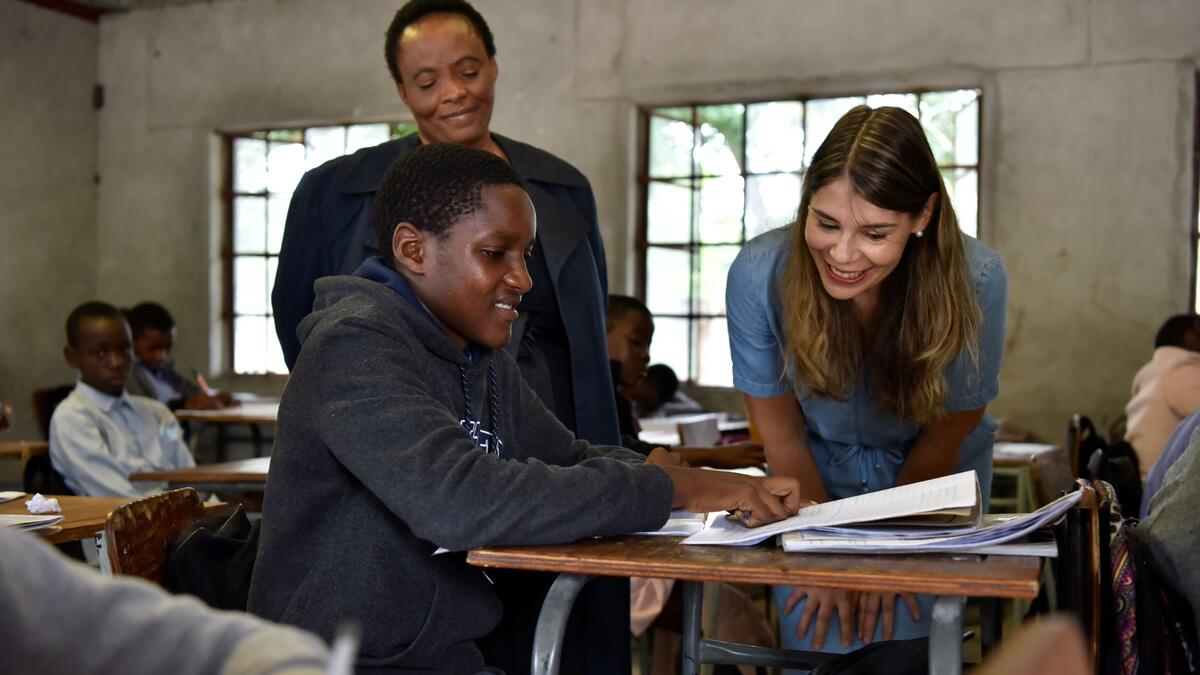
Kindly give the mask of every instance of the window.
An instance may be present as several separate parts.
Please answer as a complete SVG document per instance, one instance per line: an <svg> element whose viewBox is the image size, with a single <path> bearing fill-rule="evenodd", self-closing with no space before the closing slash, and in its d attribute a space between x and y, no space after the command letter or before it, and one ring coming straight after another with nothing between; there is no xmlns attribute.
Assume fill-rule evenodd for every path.
<svg viewBox="0 0 1200 675"><path fill-rule="evenodd" d="M651 362L669 364L682 379L709 386L732 386L724 301L726 277L730 265L746 240L794 221L804 172L819 146L841 115L857 104L902 106L921 119L964 231L975 236L978 222L980 90L966 90L896 93L821 99L816 98L648 108L641 111L645 153L641 173L642 207L639 239L642 295L655 318L656 334L652 346Z"/></svg>
<svg viewBox="0 0 1200 675"><path fill-rule="evenodd" d="M233 371L239 374L287 373L274 328L270 296L291 195L304 172L326 161L415 131L415 123L380 123L263 130L226 135L229 183L226 205L226 221L229 225L225 254L225 317L228 327L226 348L231 355Z"/></svg>

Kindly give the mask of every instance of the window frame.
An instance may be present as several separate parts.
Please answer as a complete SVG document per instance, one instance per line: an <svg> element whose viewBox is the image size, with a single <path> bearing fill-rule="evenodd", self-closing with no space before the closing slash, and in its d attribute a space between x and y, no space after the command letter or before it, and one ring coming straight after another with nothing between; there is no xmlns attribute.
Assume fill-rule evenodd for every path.
<svg viewBox="0 0 1200 675"><path fill-rule="evenodd" d="M746 137L749 105L771 102L803 102L806 112L809 101L878 95L916 95L919 107L922 95L969 89L977 91L977 143L975 164L938 164L938 170L973 169L977 175L976 224L975 237L984 242L986 230L983 219L985 159L985 87L981 82L972 84L892 88L879 87L869 90L846 91L838 90L755 97L738 97L727 99L691 99L638 104L636 108L636 171L635 183L636 213L633 237L634 296L645 302L647 297L647 255L651 247L689 252L690 273L694 276L702 247L731 245L727 243L704 244L696 240L695 215L695 199L692 200L692 226L687 243L652 244L648 241L649 213L649 185L661 181L650 177L650 122L654 110L666 108L691 108L692 128L696 129L699 107L742 104L742 135ZM727 319L727 315L696 312L695 288L689 288L689 306L687 314L651 314L674 319L684 319L688 322L687 373L680 375L680 381L691 385L726 389L718 385L700 385L693 379L694 365L694 337L697 323L707 319ZM752 175L746 172L747 143L744 137L741 147L742 180ZM686 178L694 187L701 176L693 160L690 175ZM742 225L740 247L746 244L745 210L743 206ZM1200 246L1200 228L1193 228L1194 236ZM1200 141L1197 142L1197 161L1200 166ZM1200 131L1200 107L1197 108L1197 124ZM802 183L806 166L799 173Z"/></svg>

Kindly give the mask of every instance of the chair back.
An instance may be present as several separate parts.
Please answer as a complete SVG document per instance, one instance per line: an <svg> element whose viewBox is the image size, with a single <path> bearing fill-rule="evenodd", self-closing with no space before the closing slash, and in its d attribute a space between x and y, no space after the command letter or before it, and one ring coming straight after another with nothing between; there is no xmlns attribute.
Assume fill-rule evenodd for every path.
<svg viewBox="0 0 1200 675"><path fill-rule="evenodd" d="M22 481L23 489L27 494L74 495L73 491L67 486L63 477L53 466L49 454L49 446L47 442L40 441L23 444L21 453L22 461Z"/></svg>
<svg viewBox="0 0 1200 675"><path fill-rule="evenodd" d="M1110 544L1112 519L1121 517L1113 500L1111 488L1101 481L1079 480L1081 497L1077 507L1068 512L1063 522L1056 526L1056 538L1059 543L1059 555L1053 561L1055 591L1058 609L1076 613L1084 630L1091 664L1101 664L1102 646L1106 639L1111 639L1111 621L1107 620L1113 616L1112 567Z"/></svg>
<svg viewBox="0 0 1200 675"><path fill-rule="evenodd" d="M205 515L204 506L197 491L190 487L175 490L130 503L109 513L105 524L105 541L112 573L140 577L163 586L169 549L182 530Z"/></svg>
<svg viewBox="0 0 1200 675"><path fill-rule="evenodd" d="M680 445L688 447L709 447L717 445L720 440L720 433L718 419L715 415L704 415L679 421L676 426L680 439Z"/></svg>
<svg viewBox="0 0 1200 675"><path fill-rule="evenodd" d="M60 385L58 386L35 390L32 395L33 410L44 439L49 440L50 421L55 408L70 394L74 387L73 385Z"/></svg>

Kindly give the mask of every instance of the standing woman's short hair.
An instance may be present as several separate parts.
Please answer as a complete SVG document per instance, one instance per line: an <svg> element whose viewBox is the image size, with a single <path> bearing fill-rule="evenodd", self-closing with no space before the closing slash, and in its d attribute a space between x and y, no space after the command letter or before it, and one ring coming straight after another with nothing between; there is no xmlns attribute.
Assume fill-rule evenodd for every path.
<svg viewBox="0 0 1200 675"><path fill-rule="evenodd" d="M964 351L977 361L981 313L967 265L964 240L933 154L918 120L902 108L858 106L847 112L837 123L817 151L806 173L783 280L783 318L789 364L814 395L843 399L850 397L869 363L871 397L883 409L907 421L926 423L942 414L945 391L944 370ZM881 313L874 340L868 345L850 300L836 300L826 292L804 236L810 201L819 189L846 176L855 193L877 207L918 217L931 195L939 195L922 238L910 237L897 267L882 283L880 302Z"/></svg>

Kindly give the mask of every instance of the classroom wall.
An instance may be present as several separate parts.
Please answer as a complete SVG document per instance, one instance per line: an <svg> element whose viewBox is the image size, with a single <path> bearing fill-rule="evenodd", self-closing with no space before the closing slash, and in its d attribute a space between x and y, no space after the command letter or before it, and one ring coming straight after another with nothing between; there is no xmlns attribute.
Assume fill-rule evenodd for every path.
<svg viewBox="0 0 1200 675"><path fill-rule="evenodd" d="M1152 333L1164 316L1187 308L1190 255L1186 245L1191 194L1195 69L1200 60L1200 4L1189 0L1059 0L862 2L770 0L608 0L479 0L497 38L500 79L493 129L558 153L587 173L596 191L615 290L629 289L629 231L634 168L634 105L751 96L845 93L874 87L979 86L985 89L982 236L1004 256L1010 273L1009 338L1001 394L991 411L1055 440L1070 413L1083 410L1105 421L1121 410L1132 374L1149 355ZM98 291L117 302L133 302L151 294L174 309L188 342L180 346L180 362L204 366L218 363L219 297L214 283L219 239L213 130L301 122L386 118L405 115L382 63L382 34L398 0L234 0L109 15L100 22L99 74L109 93L99 126Z"/></svg>
<svg viewBox="0 0 1200 675"><path fill-rule="evenodd" d="M96 77L97 25L20 2L0 2L0 398L16 408L10 438L39 438L29 396L34 388L73 382L73 374L63 362L64 320L74 305L92 298L96 290L96 115L91 101Z"/></svg>

